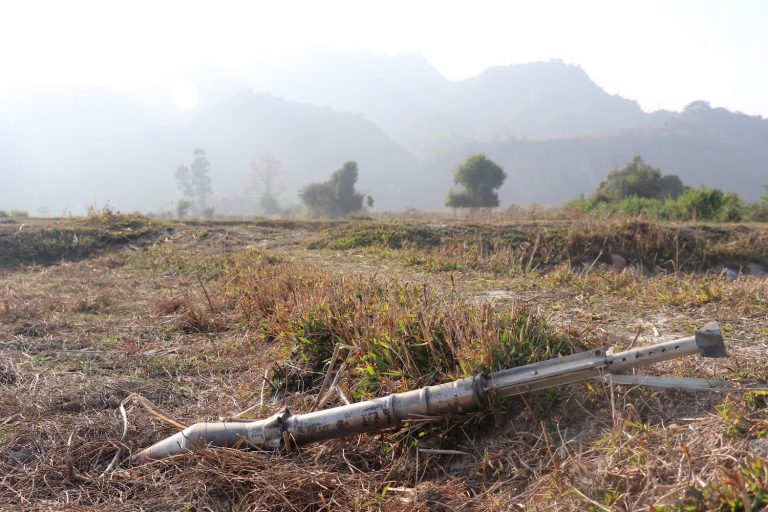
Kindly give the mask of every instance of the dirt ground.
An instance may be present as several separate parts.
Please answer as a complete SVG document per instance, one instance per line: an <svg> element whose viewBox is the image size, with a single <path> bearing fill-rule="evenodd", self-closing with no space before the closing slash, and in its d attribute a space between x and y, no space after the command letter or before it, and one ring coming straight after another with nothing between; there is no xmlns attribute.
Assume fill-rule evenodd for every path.
<svg viewBox="0 0 768 512"><path fill-rule="evenodd" d="M731 357L719 360L692 358L664 363L646 373L725 378L737 387L764 386L768 373L768 283L764 276L721 273L643 276L596 268L581 272L558 268L545 273L509 274L469 269L436 271L388 250L308 248L308 242L333 223L162 223L136 219L127 223L58 221L0 224L0 510L24 510L577 510L710 509L758 510L768 502L768 422L765 392L687 393L579 384L555 397L543 393L476 429L470 424L451 427L463 437L449 446L460 454L421 452L406 440L409 430L361 436L304 447L295 453L210 449L134 467L127 461L130 454L176 431L147 401L180 424L231 417L249 410L243 417L262 418L289 404L298 412L315 400L311 393L272 393L270 371L288 353L280 343L267 343L226 304L227 260L247 250L279 257L298 267L332 275L364 275L385 281L418 283L459 294L470 303L487 303L498 310L527 306L590 346L613 346L618 350L688 335L712 319L722 324Z"/></svg>

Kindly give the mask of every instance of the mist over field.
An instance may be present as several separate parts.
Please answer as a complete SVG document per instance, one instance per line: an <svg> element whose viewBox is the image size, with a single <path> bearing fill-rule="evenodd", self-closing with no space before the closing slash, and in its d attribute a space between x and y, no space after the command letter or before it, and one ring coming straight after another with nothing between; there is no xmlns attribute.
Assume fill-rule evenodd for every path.
<svg viewBox="0 0 768 512"><path fill-rule="evenodd" d="M557 204L592 192L610 170L620 167L635 155L694 186L706 185L757 199L768 172L768 120L711 106L704 99L692 102L680 112L661 110L646 112L632 99L606 93L581 67L557 60L493 67L465 80L447 80L418 52L382 58L366 51L324 51L254 70L250 81L201 76L197 80L181 83L182 90L111 90L105 87L34 89L5 98L0 111L0 166L3 176L0 201L4 208L22 208L41 215L81 214L85 207L109 204L123 211L170 212L179 196L173 170L191 160L193 149L204 148L211 163L210 173L217 214L257 214L243 199L252 161L267 152L282 163L283 207L299 204L297 192L308 183L324 179L345 161L355 160L359 167L359 188L375 198L375 210L441 209L455 168L471 153L485 153L505 169L509 177L499 192L500 205Z"/></svg>

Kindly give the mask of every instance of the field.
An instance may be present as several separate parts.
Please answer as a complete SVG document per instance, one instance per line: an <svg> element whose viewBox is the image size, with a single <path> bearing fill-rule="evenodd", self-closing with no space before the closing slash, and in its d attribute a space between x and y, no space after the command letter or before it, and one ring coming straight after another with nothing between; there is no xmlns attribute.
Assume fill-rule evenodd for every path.
<svg viewBox="0 0 768 512"><path fill-rule="evenodd" d="M95 510L758 510L768 507L768 391L678 392L585 383L535 393L497 405L492 411L412 423L400 430L362 435L275 452L211 448L142 465L130 465L128 455L200 420L264 418L287 406L294 412L308 411L316 402L335 346L342 344L338 384L326 407L396 392L596 347L626 348L687 336L712 319L722 324L730 358L709 360L691 357L640 370L649 374L722 378L741 388L766 386L768 371L768 225L665 224L632 219L458 221L441 218L404 221L301 222L297 221L174 222L106 213L79 219L11 220L0 223L0 509Z"/></svg>

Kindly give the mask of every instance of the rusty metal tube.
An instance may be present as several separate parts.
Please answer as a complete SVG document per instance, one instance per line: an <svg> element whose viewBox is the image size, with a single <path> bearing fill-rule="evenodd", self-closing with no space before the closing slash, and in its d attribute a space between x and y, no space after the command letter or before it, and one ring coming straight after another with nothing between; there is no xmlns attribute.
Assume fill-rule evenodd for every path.
<svg viewBox="0 0 768 512"><path fill-rule="evenodd" d="M286 409L268 418L251 422L206 422L196 424L135 454L131 460L136 464L190 451L202 446L232 447L241 445L265 449L275 449L287 443L301 444L402 426L403 421L436 417L475 410L486 407L496 399L542 389L560 386L620 372L628 369L697 353L706 357L724 357L726 353L719 326L712 322L693 336L613 354L599 349L496 372L487 377L480 375L335 408L295 415Z"/></svg>

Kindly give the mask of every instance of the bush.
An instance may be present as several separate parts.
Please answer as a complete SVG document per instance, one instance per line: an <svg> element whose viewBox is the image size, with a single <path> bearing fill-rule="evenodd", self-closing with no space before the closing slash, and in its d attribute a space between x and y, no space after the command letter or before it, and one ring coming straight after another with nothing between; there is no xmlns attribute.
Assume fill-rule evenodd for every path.
<svg viewBox="0 0 768 512"><path fill-rule="evenodd" d="M683 190L683 184L677 175L662 175L661 171L644 163L641 157L636 156L625 167L610 172L606 180L600 184L595 194L595 198L602 201L613 202L631 197L665 199L669 197L674 198L678 197Z"/></svg>
<svg viewBox="0 0 768 512"><path fill-rule="evenodd" d="M564 207L566 211L582 213L592 212L605 215L622 214L633 216L644 216L649 218L688 221L737 222L744 220L768 220L768 209L757 205L747 205L737 194L724 192L718 189L699 188L697 189L687 189L676 199L668 198L663 201L659 199L634 196L626 197L616 201L606 201L594 198L586 199L582 198L567 203Z"/></svg>
<svg viewBox="0 0 768 512"><path fill-rule="evenodd" d="M629 196L616 201L609 202L602 200L593 198L587 199L583 198L567 203L564 208L569 212L578 213L587 213L589 212L608 215L619 213L632 216L638 216L642 215L651 218L664 218L663 210L666 203L656 198L652 198L633 196Z"/></svg>
<svg viewBox="0 0 768 512"><path fill-rule="evenodd" d="M23 210L19 210L13 209L15 210L10 210L7 214L8 217L15 218L27 218L29 217L29 213L27 211Z"/></svg>
<svg viewBox="0 0 768 512"><path fill-rule="evenodd" d="M768 222L768 184L764 185L765 191L759 202L753 205L750 205L750 211L748 216L752 220L763 222Z"/></svg>
<svg viewBox="0 0 768 512"><path fill-rule="evenodd" d="M654 218L660 217L663 205L662 201L656 198L651 198L634 196L630 196L622 199L615 203L609 204L611 208L606 208L611 213L617 212L629 215L636 216L642 215ZM608 203L601 203L600 206L604 207L609 205Z"/></svg>
<svg viewBox="0 0 768 512"><path fill-rule="evenodd" d="M768 186L765 195L759 204L747 204L736 194L708 187L695 188L685 187L676 175L662 175L661 171L646 165L640 157L636 157L623 168L611 171L606 180L601 183L593 196L589 198L582 197L565 205L565 210L574 213L594 212L604 214L614 214L619 213L634 216L642 215L650 218L691 221L738 222L744 220L768 220Z"/></svg>
<svg viewBox="0 0 768 512"><path fill-rule="evenodd" d="M566 354L582 348L581 343L556 330L536 310L523 307L500 311L422 286L357 275L340 277L314 270L252 250L235 259L228 269L227 294L252 332L258 332L263 339L285 343L290 363L276 366L274 375L285 386L290 379L294 384L319 385L337 342L354 348L347 360L347 367L356 384L353 393L360 400L475 374L491 372Z"/></svg>
<svg viewBox="0 0 768 512"><path fill-rule="evenodd" d="M663 217L678 220L692 220L726 222L737 222L743 219L747 209L745 203L737 194L724 192L718 189L702 187L695 189L686 189L675 201L666 201L663 211Z"/></svg>
<svg viewBox="0 0 768 512"><path fill-rule="evenodd" d="M758 214L758 209L745 203L737 194L724 192L718 189L706 188L697 189L687 189L676 199L668 198L663 201L659 199L630 196L614 202L594 201L590 204L586 201L587 211L605 214L613 214L618 213L634 216L642 215L651 218L685 221L737 222L754 217Z"/></svg>
<svg viewBox="0 0 768 512"><path fill-rule="evenodd" d="M755 205L750 205L748 208L746 217L750 220L761 222L768 222L768 206L764 206L760 204Z"/></svg>
<svg viewBox="0 0 768 512"><path fill-rule="evenodd" d="M334 172L328 181L309 184L302 189L299 194L302 201L307 207L312 215L316 216L334 218L342 218L351 213L362 211L365 195L359 192L354 188L358 177L358 170L357 163L353 161L348 161L341 168ZM373 199L369 197L368 202L369 206L373 204Z"/></svg>

